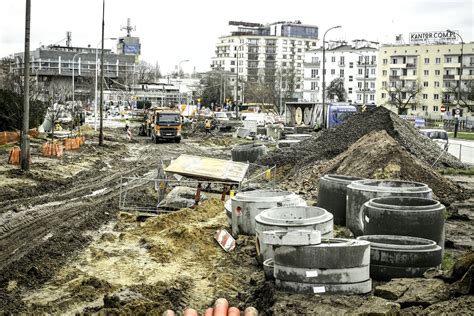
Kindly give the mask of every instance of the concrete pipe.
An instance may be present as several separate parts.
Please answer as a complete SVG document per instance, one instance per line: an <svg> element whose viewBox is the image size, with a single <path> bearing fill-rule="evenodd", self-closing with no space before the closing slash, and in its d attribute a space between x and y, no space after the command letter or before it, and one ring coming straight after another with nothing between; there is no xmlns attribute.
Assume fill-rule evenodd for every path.
<svg viewBox="0 0 474 316"><path fill-rule="evenodd" d="M257 240L257 254L260 260L264 261L265 260L273 257L273 246L262 242L263 232L268 231L291 230L315 230L320 232L322 238L331 238L333 235L333 215L323 209L318 207L300 206L290 206L286 207L277 207L270 209L264 211L255 217L255 225Z"/></svg>
<svg viewBox="0 0 474 316"><path fill-rule="evenodd" d="M253 191L238 192L231 200L231 206L232 214L231 219L232 229L232 233L235 237L239 234L250 235L254 235L256 231L255 217L263 211L270 208L281 206L305 206L306 202L300 197L294 193L286 191L272 190L255 190Z"/></svg>
<svg viewBox="0 0 474 316"><path fill-rule="evenodd" d="M346 203L347 187L352 181L363 180L361 178L350 176L330 174L322 177L319 182L318 199L318 206L325 209L334 215L334 224L345 226L346 222Z"/></svg>
<svg viewBox="0 0 474 316"><path fill-rule="evenodd" d="M298 268L311 269L341 269L365 266L370 265L370 242L362 240L336 238L332 239L323 239L321 244L317 245L300 247L290 246L280 246L275 248L274 257L273 257L275 265Z"/></svg>
<svg viewBox="0 0 474 316"><path fill-rule="evenodd" d="M287 140L304 140L309 138L313 136L310 134L289 134L285 136Z"/></svg>
<svg viewBox="0 0 474 316"><path fill-rule="evenodd" d="M435 241L440 247L444 248L444 240L445 234L444 230L445 222L445 207L438 201L432 199L413 197L384 197L369 200L362 206L361 216L362 230L364 235L393 235L408 236L424 238Z"/></svg>
<svg viewBox="0 0 474 316"><path fill-rule="evenodd" d="M274 274L274 263L272 258L268 259L263 262L263 266L265 278L267 280L273 280L275 279Z"/></svg>
<svg viewBox="0 0 474 316"><path fill-rule="evenodd" d="M238 145L232 148L231 151L232 161L241 162L248 162L252 163L256 161L259 157L264 155L267 153L267 149L265 145L251 144L244 144L242 145Z"/></svg>
<svg viewBox="0 0 474 316"><path fill-rule="evenodd" d="M364 294L369 293L372 289L372 283L370 279L362 282L357 283L337 284L320 284L306 283L296 282L282 281L277 279L275 283L277 288L282 290L299 293L308 294Z"/></svg>
<svg viewBox="0 0 474 316"><path fill-rule="evenodd" d="M360 215L363 204L373 198L392 196L421 197L428 198L432 198L432 191L427 185L422 183L396 180L361 180L353 182L347 186L346 222L346 226L350 229L355 236L363 235L361 219Z"/></svg>
<svg viewBox="0 0 474 316"><path fill-rule="evenodd" d="M283 281L297 282L302 283L333 284L360 283L370 279L369 265L362 266L358 267L338 269L320 269L314 268L310 269L306 268L287 267L276 264L274 266L274 275L276 279Z"/></svg>
<svg viewBox="0 0 474 316"><path fill-rule="evenodd" d="M224 207L228 223L230 226L232 223L232 212L231 203L231 199L228 199L224 205Z"/></svg>
<svg viewBox="0 0 474 316"><path fill-rule="evenodd" d="M371 277L376 280L386 281L393 278L408 277L422 277L424 272L429 269L439 267L442 261L442 251L441 247L431 240L421 238L405 236L383 235L368 235L358 237L357 239L371 242L370 267Z"/></svg>
<svg viewBox="0 0 474 316"><path fill-rule="evenodd" d="M268 245L278 246L283 245L293 246L316 245L321 243L321 232L316 230L284 230L280 231L264 231L261 236L262 243Z"/></svg>
<svg viewBox="0 0 474 316"><path fill-rule="evenodd" d="M287 148L292 146L302 141L300 140L279 140L277 144L278 148Z"/></svg>

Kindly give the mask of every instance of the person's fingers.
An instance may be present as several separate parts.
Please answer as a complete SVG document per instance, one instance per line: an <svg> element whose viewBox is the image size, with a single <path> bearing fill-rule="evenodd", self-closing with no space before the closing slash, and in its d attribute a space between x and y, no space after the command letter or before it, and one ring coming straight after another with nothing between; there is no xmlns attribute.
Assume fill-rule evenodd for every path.
<svg viewBox="0 0 474 316"><path fill-rule="evenodd" d="M183 316L198 316L198 314L196 310L191 308L189 308L185 310L183 314Z"/></svg>
<svg viewBox="0 0 474 316"><path fill-rule="evenodd" d="M208 308L205 312L204 316L213 316L213 308Z"/></svg>
<svg viewBox="0 0 474 316"><path fill-rule="evenodd" d="M253 307L249 307L245 309L244 316L258 316L258 310Z"/></svg>
<svg viewBox="0 0 474 316"><path fill-rule="evenodd" d="M162 316L175 316L175 312L171 310L166 310L163 314Z"/></svg>
<svg viewBox="0 0 474 316"><path fill-rule="evenodd" d="M232 307L228 309L228 311L227 316L240 316L240 311L239 309L235 307Z"/></svg>
<svg viewBox="0 0 474 316"><path fill-rule="evenodd" d="M224 298L220 298L216 300L214 310L213 316L227 316L228 308L228 301Z"/></svg>

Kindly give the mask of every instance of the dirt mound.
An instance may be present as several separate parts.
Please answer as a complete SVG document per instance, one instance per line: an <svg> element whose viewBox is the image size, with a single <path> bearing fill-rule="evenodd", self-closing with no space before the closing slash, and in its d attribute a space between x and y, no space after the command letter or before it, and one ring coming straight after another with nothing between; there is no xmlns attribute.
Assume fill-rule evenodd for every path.
<svg viewBox="0 0 474 316"><path fill-rule="evenodd" d="M369 111L358 113L350 117L344 124L340 125L333 129L325 130L308 139L288 148L284 148L277 150L262 158L259 163L279 166L292 165L290 166L313 164L315 161L331 159L342 153L363 136L371 132L384 130L407 150L414 155L430 165L434 164L438 157L437 166L460 168L464 165L457 159L449 154L443 153L442 149L432 141L422 135L409 123L401 119L397 115L383 107L378 107Z"/></svg>
<svg viewBox="0 0 474 316"><path fill-rule="evenodd" d="M447 204L455 200L461 200L467 198L467 193L460 187L443 177L424 162L408 152L384 130L369 133L350 146L347 150L331 160L321 163L310 165L294 170L292 176L285 183L288 188L306 193L309 197L315 199L320 176L329 173L333 173L349 175L366 178L381 179L399 179L425 183L431 188L438 199Z"/></svg>

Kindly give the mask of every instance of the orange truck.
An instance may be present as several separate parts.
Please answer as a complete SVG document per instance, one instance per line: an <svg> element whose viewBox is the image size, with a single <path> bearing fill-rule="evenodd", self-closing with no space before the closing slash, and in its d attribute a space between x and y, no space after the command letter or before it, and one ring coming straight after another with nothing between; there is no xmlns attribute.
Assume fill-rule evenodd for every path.
<svg viewBox="0 0 474 316"><path fill-rule="evenodd" d="M178 144L181 140L181 136L183 119L179 111L171 109L156 109L151 116L151 137L153 141L157 144L164 140L173 140Z"/></svg>

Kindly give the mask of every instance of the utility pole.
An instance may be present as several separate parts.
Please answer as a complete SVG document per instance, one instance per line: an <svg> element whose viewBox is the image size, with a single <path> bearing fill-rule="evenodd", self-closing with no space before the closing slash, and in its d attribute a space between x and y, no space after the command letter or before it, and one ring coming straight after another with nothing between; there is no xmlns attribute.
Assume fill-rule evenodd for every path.
<svg viewBox="0 0 474 316"><path fill-rule="evenodd" d="M100 91L100 102L99 113L100 117L99 136L99 146L103 146L104 137L103 132L103 96L104 68L104 38L105 16L105 0L103 0L103 10L102 21L101 52L101 60Z"/></svg>
<svg viewBox="0 0 474 316"><path fill-rule="evenodd" d="M322 83L323 87L322 98L322 106L323 122L327 121L326 120L326 111L325 106L326 108L325 101L326 86L325 79L325 37L328 32L333 29L340 28L342 27L340 25L329 28L328 31L327 29L323 36L322 49L323 75L322 73L323 78L323 82Z"/></svg>
<svg viewBox="0 0 474 316"><path fill-rule="evenodd" d="M448 29L447 31L456 34L461 40L460 64L460 68L459 79L457 95L457 105L455 111L455 121L454 134L454 138L458 137L457 136L459 126L460 106L461 93L462 83L463 62L463 46L464 42L463 39L459 33Z"/></svg>
<svg viewBox="0 0 474 316"><path fill-rule="evenodd" d="M25 38L24 61L24 92L23 99L24 103L23 114L23 123L21 135L21 169L24 171L29 171L30 167L29 158L29 153L30 149L28 136L29 124L29 78L30 72L29 68L30 52L30 27L31 5L31 0L26 0L26 7L25 30Z"/></svg>

